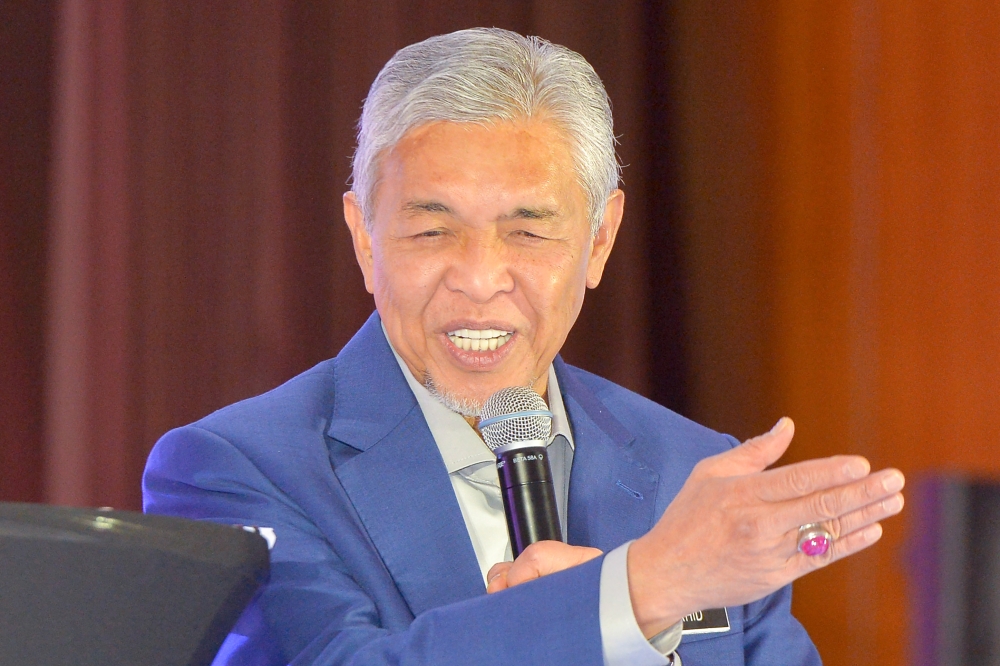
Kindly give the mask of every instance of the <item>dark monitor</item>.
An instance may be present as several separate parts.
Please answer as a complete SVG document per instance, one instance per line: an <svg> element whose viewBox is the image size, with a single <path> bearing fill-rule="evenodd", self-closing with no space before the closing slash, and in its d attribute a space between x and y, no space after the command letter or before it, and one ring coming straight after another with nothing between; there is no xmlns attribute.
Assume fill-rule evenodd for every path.
<svg viewBox="0 0 1000 666"><path fill-rule="evenodd" d="M107 666L210 665L224 638L269 573L269 559L266 541L258 535L226 525L122 511L67 508L17 503L0 503L0 663L24 666Z"/></svg>
<svg viewBox="0 0 1000 666"><path fill-rule="evenodd" d="M913 500L911 540L907 548L915 630L913 652L914 666L1000 666L1000 483L991 479L979 479L956 476L926 476L915 483L911 496Z"/></svg>

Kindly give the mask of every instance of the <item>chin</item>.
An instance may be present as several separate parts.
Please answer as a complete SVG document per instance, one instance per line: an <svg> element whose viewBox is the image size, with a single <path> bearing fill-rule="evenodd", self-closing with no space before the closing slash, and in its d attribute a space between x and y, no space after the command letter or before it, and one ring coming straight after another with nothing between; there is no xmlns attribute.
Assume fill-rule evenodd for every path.
<svg viewBox="0 0 1000 666"><path fill-rule="evenodd" d="M445 406L452 411L468 417L479 417L486 399L490 396L480 396L466 391L458 392L439 384L429 372L424 378L424 386L430 393L434 397Z"/></svg>

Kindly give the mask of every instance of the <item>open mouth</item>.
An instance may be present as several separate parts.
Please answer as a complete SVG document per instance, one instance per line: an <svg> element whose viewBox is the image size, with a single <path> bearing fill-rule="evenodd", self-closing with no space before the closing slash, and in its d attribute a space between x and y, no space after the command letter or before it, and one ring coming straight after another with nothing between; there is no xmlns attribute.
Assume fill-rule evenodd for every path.
<svg viewBox="0 0 1000 666"><path fill-rule="evenodd" d="M448 338L458 348L467 351L493 351L507 343L514 333L495 329L459 329L447 333Z"/></svg>

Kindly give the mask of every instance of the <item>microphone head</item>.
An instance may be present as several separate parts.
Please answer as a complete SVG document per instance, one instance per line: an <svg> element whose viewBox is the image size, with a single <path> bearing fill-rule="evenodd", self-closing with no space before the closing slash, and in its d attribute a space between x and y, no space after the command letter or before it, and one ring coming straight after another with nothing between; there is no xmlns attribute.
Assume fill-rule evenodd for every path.
<svg viewBox="0 0 1000 666"><path fill-rule="evenodd" d="M550 436L552 424L552 415L543 399L533 390L527 387L515 386L502 389L490 396L483 405L479 427L485 442L493 451L512 443L535 441L546 442Z"/></svg>

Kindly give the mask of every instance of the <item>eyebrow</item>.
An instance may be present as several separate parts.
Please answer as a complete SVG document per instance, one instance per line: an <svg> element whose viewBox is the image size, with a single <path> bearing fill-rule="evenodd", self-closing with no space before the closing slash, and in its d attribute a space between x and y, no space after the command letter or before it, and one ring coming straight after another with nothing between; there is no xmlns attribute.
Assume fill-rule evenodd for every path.
<svg viewBox="0 0 1000 666"><path fill-rule="evenodd" d="M433 201L413 200L403 205L402 210L410 214L430 213L434 214L442 213L454 216L457 215L451 208L441 202ZM555 209L547 208L519 207L511 213L499 216L500 220L524 219L547 220L558 217L558 213Z"/></svg>
<svg viewBox="0 0 1000 666"><path fill-rule="evenodd" d="M454 215L454 211L447 206L439 202L433 201L418 201L407 202L402 208L403 211L411 214L424 213L442 213Z"/></svg>
<svg viewBox="0 0 1000 666"><path fill-rule="evenodd" d="M558 211L548 208L536 208L518 207L512 214L501 216L501 219L530 219L545 220L554 218L558 216Z"/></svg>

